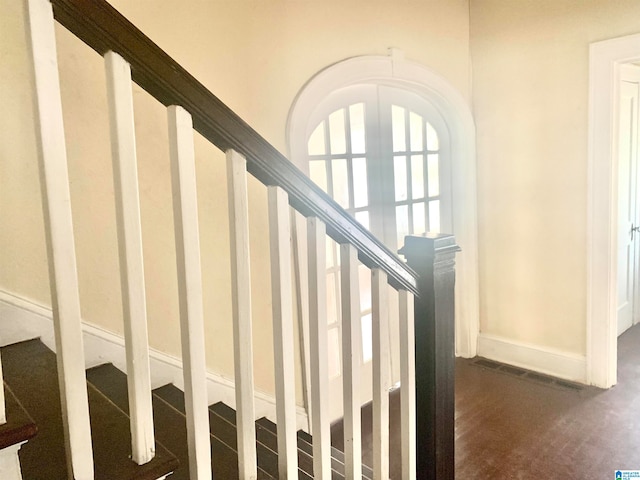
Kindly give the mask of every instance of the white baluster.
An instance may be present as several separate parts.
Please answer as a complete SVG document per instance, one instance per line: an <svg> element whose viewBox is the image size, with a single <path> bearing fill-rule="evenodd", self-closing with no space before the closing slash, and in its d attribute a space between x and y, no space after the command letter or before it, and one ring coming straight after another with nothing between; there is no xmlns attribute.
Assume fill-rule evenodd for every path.
<svg viewBox="0 0 640 480"><path fill-rule="evenodd" d="M309 305L309 284L307 244L307 230L306 226L307 218L294 209L290 209L291 215L291 221L293 252L294 294L297 298L296 307L296 314L299 332L300 355L303 359L302 370L303 400L307 413L307 425L309 433L313 435L312 425L313 407L311 399L310 356Z"/></svg>
<svg viewBox="0 0 640 480"><path fill-rule="evenodd" d="M405 290L399 290L400 328L400 358L401 380L401 459L402 480L414 480L416 476L416 427L415 382L415 341L414 318L414 304L413 295Z"/></svg>
<svg viewBox="0 0 640 480"><path fill-rule="evenodd" d="M294 368L294 330L292 306L293 300L291 266L291 235L289 206L287 193L281 187L269 186L268 190L270 243L273 320L273 335L276 400L279 479L298 479L297 453L295 373Z"/></svg>
<svg viewBox="0 0 640 480"><path fill-rule="evenodd" d="M35 76L36 121L43 204L57 355L57 361L67 457L70 473L76 480L93 480L93 458L83 349L80 304L74 240L61 100L52 7L48 0L26 0L28 39L30 43Z"/></svg>
<svg viewBox="0 0 640 480"><path fill-rule="evenodd" d="M390 372L389 321L389 296L386 273L379 269L372 269L371 274L372 297L373 361L373 464L374 480L389 480L389 404Z"/></svg>
<svg viewBox="0 0 640 480"><path fill-rule="evenodd" d="M118 236L127 370L128 393L132 443L132 460L139 464L148 463L155 456L155 447L150 375L144 271L138 183L131 73L129 64L121 57L113 52L108 52L105 56L108 98L110 117L117 227Z"/></svg>
<svg viewBox="0 0 640 480"><path fill-rule="evenodd" d="M248 202L246 159L234 150L228 150L227 155L227 170L229 205L231 261L234 350L237 438L239 470L240 480L253 480L257 478L257 465L254 398L253 363L251 312L250 264Z"/></svg>
<svg viewBox="0 0 640 480"><path fill-rule="evenodd" d="M181 339L185 392L185 407L187 420L190 478L200 480L212 478L209 426L204 330L203 297L199 238L195 160L192 123L191 115L180 106L169 106L168 114L170 150L177 267L180 310Z"/></svg>
<svg viewBox="0 0 640 480"><path fill-rule="evenodd" d="M314 478L321 480L331 480L331 459L330 424L328 408L329 402L328 363L327 306L326 293L326 228L323 222L314 217L309 217L307 221L309 262L309 309L310 349L311 401L312 408L311 413L312 417Z"/></svg>
<svg viewBox="0 0 640 480"><path fill-rule="evenodd" d="M361 432L360 372L361 356L361 330L357 249L350 244L340 244L341 258L341 268L342 342L343 366L344 427L345 469L345 479L350 480L360 480L362 476L361 453L362 449Z"/></svg>

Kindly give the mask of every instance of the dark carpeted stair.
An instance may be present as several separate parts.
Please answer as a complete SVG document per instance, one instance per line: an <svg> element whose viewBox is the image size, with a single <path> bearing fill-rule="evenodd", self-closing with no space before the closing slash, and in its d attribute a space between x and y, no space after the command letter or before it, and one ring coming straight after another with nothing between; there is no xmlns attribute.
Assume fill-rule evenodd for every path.
<svg viewBox="0 0 640 480"><path fill-rule="evenodd" d="M130 458L129 407L126 375L111 364L105 364L87 370L87 383L90 411L96 480L154 480L170 472L174 472L169 478L176 480L189 480L189 469L184 398L183 392L173 385L166 385L152 391L152 400L156 441L156 457L146 465L138 466ZM6 387L8 423L0 427L0 444L10 441L19 442L31 438L21 449L20 456L24 478L31 480L68 480L55 354L37 339L1 348ZM236 411L223 403L217 403L209 407L210 432L213 474L216 479L232 479L239 478L237 460ZM278 478L278 462L276 425L265 417L256 421L256 444L258 460L258 480L273 480ZM313 476L313 456L311 435L299 430L297 439L299 480L311 480ZM344 480L344 454L332 446L332 480ZM373 476L370 468L363 466L363 480L370 480Z"/></svg>
<svg viewBox="0 0 640 480"><path fill-rule="evenodd" d="M152 395L156 438L178 457L181 465L170 478L177 480L189 480L189 474L185 410L183 392L173 385L167 385L154 390ZM217 423L212 431L211 439L212 467L215 479L229 479L238 478L237 449L235 428L231 424ZM87 370L87 380L122 409L128 412L128 395L126 381L126 375L111 364L106 364ZM258 479L270 480L277 478L277 455L272 452L266 452L258 446ZM210 425L216 420L210 412ZM272 468L275 464L275 475ZM263 467L268 466L268 471Z"/></svg>
<svg viewBox="0 0 640 480"><path fill-rule="evenodd" d="M331 449L331 456L332 480L344 479L344 453L340 450L332 446ZM297 432L298 457L300 462L301 452L307 456L312 462L313 456L313 440L310 434L302 430ZM270 433L277 440L277 425L265 417L256 420L256 428ZM363 480L369 480L373 478L373 471L368 465L362 464ZM223 404L219 404L221 405L233 412L233 409Z"/></svg>
<svg viewBox="0 0 640 480"><path fill-rule="evenodd" d="M170 477L177 480L189 480L184 396L183 392L173 385L166 385L153 390L154 421L157 439L180 459L180 468ZM237 453L236 411L220 401L209 407L209 415L212 449L212 465L215 478L229 479L238 478ZM276 424L263 417L256 422L256 445L258 460L258 479L278 479L278 464ZM109 398L124 411L128 411L128 397L126 381L126 375L111 364L106 364L87 370L87 381ZM313 478L312 437L301 430L298 434L298 463L300 480L309 480ZM344 453L332 447L332 480L344 480ZM373 477L370 467L363 466L363 479L367 480Z"/></svg>
<svg viewBox="0 0 640 480"><path fill-rule="evenodd" d="M23 477L30 480L68 480L64 441L56 360L55 354L37 339L2 347L2 356L4 379L9 391L17 398L37 427L39 433L20 449L20 458ZM129 458L131 453L129 419L126 414L92 385L88 384L88 393L96 480L155 480L175 470L178 466L178 460L161 445L156 443L156 457L150 462L140 467ZM10 407L13 400L7 402Z"/></svg>

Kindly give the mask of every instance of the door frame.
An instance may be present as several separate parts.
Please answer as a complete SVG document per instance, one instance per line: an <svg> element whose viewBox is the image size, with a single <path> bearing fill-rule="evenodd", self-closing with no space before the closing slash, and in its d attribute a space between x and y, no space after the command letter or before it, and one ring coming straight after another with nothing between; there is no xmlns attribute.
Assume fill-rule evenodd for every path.
<svg viewBox="0 0 640 480"><path fill-rule="evenodd" d="M618 101L621 64L640 62L640 33L589 44L589 114L587 236L587 337L586 353L587 369L587 383L603 388L609 388L617 383L617 255L618 187L617 155L619 111Z"/></svg>
<svg viewBox="0 0 640 480"><path fill-rule="evenodd" d="M618 305L617 316L618 337L638 322L639 289L637 280L639 276L638 267L640 259L640 242L633 240L637 235L631 234L630 229L639 225L640 204L638 200L640 192L638 188L640 184L640 176L638 172L638 145L640 130L638 125L640 82L640 66L632 63L620 65L619 99L619 124L617 137L619 149L623 145L622 141L623 129L628 127L622 122L625 117L625 109L630 115L629 121L630 147L629 151L633 156L629 158L627 177L619 178L622 167L620 157L624 157L624 151L618 151L618 188L629 187L628 196L620 197L624 192L619 190L619 209L626 203L629 209L624 211L624 218L620 217L623 212L618 212L618 242L626 242L627 255L625 255L626 272L625 287L631 287L624 306ZM630 87L635 99L633 103L633 113L628 108L628 104L622 103L625 92ZM621 245L618 244L618 269L621 264ZM621 312L623 312L625 323L621 333ZM618 294L620 294L620 286L618 286ZM619 278L622 272L618 271ZM631 321L628 325L625 320Z"/></svg>

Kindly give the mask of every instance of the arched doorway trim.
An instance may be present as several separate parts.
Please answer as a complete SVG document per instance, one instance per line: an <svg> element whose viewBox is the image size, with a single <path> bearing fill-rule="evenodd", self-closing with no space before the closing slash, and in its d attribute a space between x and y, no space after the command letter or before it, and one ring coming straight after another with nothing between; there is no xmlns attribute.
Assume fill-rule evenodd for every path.
<svg viewBox="0 0 640 480"><path fill-rule="evenodd" d="M467 103L460 93L440 75L424 66L404 59L402 53L392 49L389 56L365 56L350 58L328 67L317 74L304 86L294 102L289 114L287 129L290 158L299 168L308 173L308 167L303 159L310 126L308 121L315 107L332 92L345 87L360 84L377 84L400 88L417 94L429 101L439 112L445 120L451 140L451 150L453 233L463 251L457 256L456 277L456 352L459 356L471 357L476 356L479 324L478 261L476 161L475 152L475 128L471 112Z"/></svg>

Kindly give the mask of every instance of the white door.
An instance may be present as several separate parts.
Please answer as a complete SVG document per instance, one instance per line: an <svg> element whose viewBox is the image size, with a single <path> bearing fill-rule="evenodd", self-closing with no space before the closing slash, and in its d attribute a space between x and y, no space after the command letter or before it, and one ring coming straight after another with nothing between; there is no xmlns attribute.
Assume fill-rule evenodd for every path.
<svg viewBox="0 0 640 480"><path fill-rule="evenodd" d="M618 306L618 336L638 321L640 306L637 301L638 295L638 272L640 237L638 195L638 154L640 99L640 67L632 65L623 65L620 86L620 103L618 157L618 176L619 180L618 193L618 282L617 290Z"/></svg>
<svg viewBox="0 0 640 480"><path fill-rule="evenodd" d="M310 178L392 250L396 251L402 246L405 235L451 230L451 195L447 157L449 149L444 123L433 107L419 96L398 89L375 85L357 85L336 91L318 106L312 117L307 152ZM330 415L333 421L342 416L342 365L340 353L341 337L339 248L333 241L327 239L327 297L330 389L331 395ZM364 404L372 399L372 335L370 271L361 265L359 270L361 342L360 398ZM390 337L392 350L398 345L397 318L397 298L390 296ZM392 352L392 380L397 380L398 365Z"/></svg>

